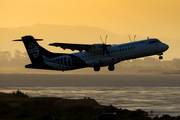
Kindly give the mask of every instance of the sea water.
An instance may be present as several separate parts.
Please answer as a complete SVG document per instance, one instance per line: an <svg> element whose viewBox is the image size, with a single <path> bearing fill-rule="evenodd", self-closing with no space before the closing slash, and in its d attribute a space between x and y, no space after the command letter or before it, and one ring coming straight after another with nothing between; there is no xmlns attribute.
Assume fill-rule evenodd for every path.
<svg viewBox="0 0 180 120"><path fill-rule="evenodd" d="M155 116L156 115L168 114L172 116L176 116L180 115L180 75L176 74L62 74L56 75L48 74L50 75L44 74L0 74L0 92L11 93L17 90L21 90L22 92L26 93L31 97L60 97L70 99L81 99L89 97L94 99L102 105L112 105L118 108L133 110L140 109L144 110L147 112L153 111Z"/></svg>

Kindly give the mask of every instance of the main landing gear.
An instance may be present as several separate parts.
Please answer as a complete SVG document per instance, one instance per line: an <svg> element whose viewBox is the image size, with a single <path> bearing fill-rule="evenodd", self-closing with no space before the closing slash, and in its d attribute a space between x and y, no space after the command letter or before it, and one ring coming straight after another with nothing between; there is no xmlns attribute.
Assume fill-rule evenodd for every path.
<svg viewBox="0 0 180 120"><path fill-rule="evenodd" d="M94 71L100 71L100 66L95 66L94 69Z"/></svg>
<svg viewBox="0 0 180 120"><path fill-rule="evenodd" d="M108 68L109 71L114 71L115 68L114 65L110 65Z"/></svg>
<svg viewBox="0 0 180 120"><path fill-rule="evenodd" d="M114 65L110 65L108 68L109 71L114 71L115 68ZM94 69L94 71L100 71L100 66L95 66Z"/></svg>

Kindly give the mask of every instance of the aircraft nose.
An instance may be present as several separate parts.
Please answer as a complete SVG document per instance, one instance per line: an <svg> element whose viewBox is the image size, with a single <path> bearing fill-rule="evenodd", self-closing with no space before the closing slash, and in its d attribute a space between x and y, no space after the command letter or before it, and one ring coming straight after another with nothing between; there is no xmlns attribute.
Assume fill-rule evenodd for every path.
<svg viewBox="0 0 180 120"><path fill-rule="evenodd" d="M163 44L163 47L165 51L170 47L166 44Z"/></svg>

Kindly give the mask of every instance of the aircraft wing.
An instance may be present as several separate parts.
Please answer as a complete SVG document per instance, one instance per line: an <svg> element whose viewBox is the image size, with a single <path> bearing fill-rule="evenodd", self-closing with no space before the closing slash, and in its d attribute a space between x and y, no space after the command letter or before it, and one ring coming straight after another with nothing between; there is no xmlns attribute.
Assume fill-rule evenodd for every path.
<svg viewBox="0 0 180 120"><path fill-rule="evenodd" d="M72 51L77 50L81 52L84 51L82 50L89 51L91 49L92 45L82 44L78 44L64 43L53 43L49 44L49 45L57 47L60 47L64 49L64 50L67 49L71 49Z"/></svg>

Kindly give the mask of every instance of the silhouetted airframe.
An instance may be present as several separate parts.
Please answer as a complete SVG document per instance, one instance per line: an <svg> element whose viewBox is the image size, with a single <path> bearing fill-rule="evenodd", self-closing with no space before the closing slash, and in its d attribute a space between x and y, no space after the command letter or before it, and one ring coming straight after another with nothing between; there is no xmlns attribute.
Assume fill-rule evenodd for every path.
<svg viewBox="0 0 180 120"><path fill-rule="evenodd" d="M61 71L78 69L88 67L93 67L95 71L99 71L101 67L108 66L109 71L113 71L115 69L114 65L122 61L132 59L148 56L155 55L159 55L159 59L163 59L162 55L163 55L164 50L165 52L169 47L168 45L163 43L159 40L155 38L148 39L121 44L113 45L108 45L107 46L106 41L107 35L105 39L105 44L102 39L101 37L102 43L103 44L94 44L90 45L86 44L81 44L59 43L52 43L48 45L64 48L62 49L71 49L72 51L77 50L79 50L79 52L69 54L59 53L54 53L50 52L42 47L37 43L37 41L41 41L44 39L36 39L32 36L28 35L27 36L23 36L22 39L14 40L15 41L23 41L24 44L26 48L28 54L32 63L25 66L27 68L43 69L54 70L61 70Z"/></svg>

